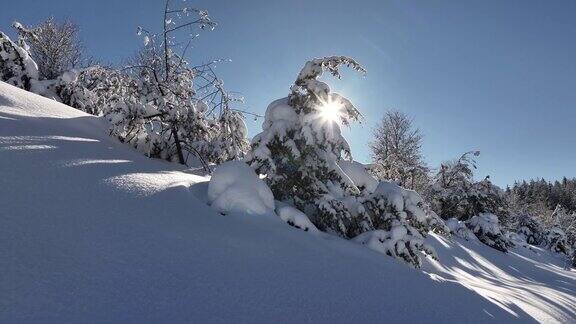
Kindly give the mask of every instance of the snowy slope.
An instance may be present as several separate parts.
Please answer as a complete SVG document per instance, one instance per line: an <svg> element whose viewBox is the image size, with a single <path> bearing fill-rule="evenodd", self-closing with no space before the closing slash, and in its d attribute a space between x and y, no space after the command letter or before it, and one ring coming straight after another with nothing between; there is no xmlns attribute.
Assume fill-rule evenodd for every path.
<svg viewBox="0 0 576 324"><path fill-rule="evenodd" d="M474 242L448 241L439 237L430 238L440 257L440 262L427 262L422 270L416 270L354 243L325 236L316 236L287 226L275 218L241 214L222 216L205 204L206 178L182 169L177 165L148 159L107 136L105 123L97 118L0 82L0 322L188 322L201 320L211 322L380 322L384 321L421 322L555 321L576 322L576 271L564 271L560 260L545 251L517 250L506 255Z"/></svg>

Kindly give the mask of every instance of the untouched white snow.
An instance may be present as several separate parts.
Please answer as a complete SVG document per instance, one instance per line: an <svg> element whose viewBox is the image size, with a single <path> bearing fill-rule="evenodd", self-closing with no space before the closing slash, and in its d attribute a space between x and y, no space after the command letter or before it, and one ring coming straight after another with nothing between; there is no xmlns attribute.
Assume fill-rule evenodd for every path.
<svg viewBox="0 0 576 324"><path fill-rule="evenodd" d="M440 261L425 261L423 269L416 270L354 242L341 240L327 235L313 235L272 218L232 212L224 217L206 203L207 178L182 169L177 165L149 159L108 137L105 123L100 119L0 82L0 322L328 322L503 322L576 322L576 270L567 271L559 258L543 250L513 249L507 255L479 243L456 239L452 241L433 235L428 241L437 251Z"/></svg>

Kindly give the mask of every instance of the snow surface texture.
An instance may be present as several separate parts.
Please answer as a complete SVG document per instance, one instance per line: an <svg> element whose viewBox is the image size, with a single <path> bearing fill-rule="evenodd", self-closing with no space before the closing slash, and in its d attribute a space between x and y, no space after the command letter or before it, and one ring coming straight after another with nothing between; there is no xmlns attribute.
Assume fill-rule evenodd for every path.
<svg viewBox="0 0 576 324"><path fill-rule="evenodd" d="M431 235L427 241L438 253L440 261L424 261L422 272L352 242L325 235L313 235L282 223L274 218L231 213L223 217L206 203L207 178L181 169L178 165L148 158L107 136L106 123L95 117L0 82L0 255L0 323L54 322L65 323L105 322L384 322L540 322L576 322L576 271L566 271L560 258L548 251L536 248L537 253L524 249L512 249L506 254L477 243Z"/></svg>
<svg viewBox="0 0 576 324"><path fill-rule="evenodd" d="M268 187L248 165L240 161L229 161L219 165L213 173L211 180L208 187L208 201L215 209L224 214L231 212L244 212L250 214L256 214L260 215L273 213L274 207L274 198L272 192Z"/></svg>

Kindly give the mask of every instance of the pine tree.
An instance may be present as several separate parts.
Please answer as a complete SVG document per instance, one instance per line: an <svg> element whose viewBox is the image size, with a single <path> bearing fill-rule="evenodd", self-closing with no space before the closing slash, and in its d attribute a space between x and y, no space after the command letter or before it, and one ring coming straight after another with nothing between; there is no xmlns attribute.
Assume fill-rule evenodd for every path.
<svg viewBox="0 0 576 324"><path fill-rule="evenodd" d="M345 237L353 237L369 227L366 216L354 216L346 207L340 198L355 194L356 189L337 164L344 157L350 159L350 149L340 130L339 122L345 125L360 118L360 112L345 98L336 93L332 93L328 85L318 79L326 69L335 77L340 78L339 67L345 65L361 73L366 71L353 59L342 56L333 56L308 61L300 72L288 97L274 101L268 106L263 127L263 132L254 137L251 151L247 157L247 162L260 174L266 175L266 180L278 200L290 202L299 209L307 212L316 226L321 230L331 231ZM326 118L323 114L329 109L334 109L337 120Z"/></svg>
<svg viewBox="0 0 576 324"><path fill-rule="evenodd" d="M518 231L517 229L518 234L522 236L528 244L539 246L545 242L545 231L544 227L539 220L535 217L526 213L518 215Z"/></svg>
<svg viewBox="0 0 576 324"><path fill-rule="evenodd" d="M500 227L497 215L486 213L481 213L481 214L474 216L466 222L467 227L472 231L481 242L493 248L507 253L507 246L511 245L506 238Z"/></svg>

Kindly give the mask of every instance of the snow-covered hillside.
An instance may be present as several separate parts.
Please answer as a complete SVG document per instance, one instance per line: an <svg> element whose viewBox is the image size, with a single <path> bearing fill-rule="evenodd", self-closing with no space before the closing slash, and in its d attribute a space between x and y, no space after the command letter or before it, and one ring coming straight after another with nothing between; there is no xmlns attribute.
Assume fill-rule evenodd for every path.
<svg viewBox="0 0 576 324"><path fill-rule="evenodd" d="M576 322L576 270L564 270L562 260L544 250L517 248L505 254L478 243L431 236L428 241L437 251L440 262L426 260L423 269L416 270L353 242L325 235L313 235L285 224L279 218L236 213L223 216L206 204L207 178L173 164L147 158L108 136L105 122L93 116L0 82L0 322L252 322L484 322L541 321Z"/></svg>

